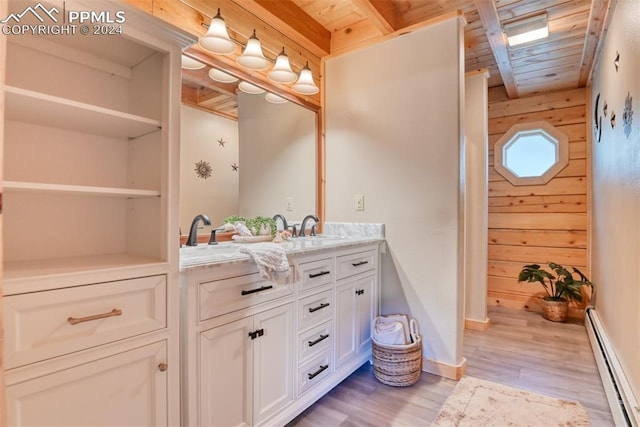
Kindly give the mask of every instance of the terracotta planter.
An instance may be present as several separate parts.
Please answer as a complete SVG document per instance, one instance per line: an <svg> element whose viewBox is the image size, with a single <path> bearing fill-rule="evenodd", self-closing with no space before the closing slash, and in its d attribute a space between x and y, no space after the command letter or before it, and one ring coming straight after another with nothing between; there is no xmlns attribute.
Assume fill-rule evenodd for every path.
<svg viewBox="0 0 640 427"><path fill-rule="evenodd" d="M542 301L543 317L548 320L558 322L563 322L567 319L568 305L568 301L552 301L543 299Z"/></svg>

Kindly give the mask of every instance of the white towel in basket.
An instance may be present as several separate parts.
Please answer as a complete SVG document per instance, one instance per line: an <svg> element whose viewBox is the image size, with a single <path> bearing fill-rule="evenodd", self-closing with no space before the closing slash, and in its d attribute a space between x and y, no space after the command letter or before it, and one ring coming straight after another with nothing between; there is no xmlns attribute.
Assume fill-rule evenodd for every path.
<svg viewBox="0 0 640 427"><path fill-rule="evenodd" d="M382 322L377 319L374 326L373 336L376 341L382 344L391 345L399 345L406 344L405 340L404 327L402 323L397 321L388 321Z"/></svg>
<svg viewBox="0 0 640 427"><path fill-rule="evenodd" d="M250 255L258 267L262 278L273 281L289 276L290 268L286 253L282 247L273 243L257 243L240 247L238 251Z"/></svg>

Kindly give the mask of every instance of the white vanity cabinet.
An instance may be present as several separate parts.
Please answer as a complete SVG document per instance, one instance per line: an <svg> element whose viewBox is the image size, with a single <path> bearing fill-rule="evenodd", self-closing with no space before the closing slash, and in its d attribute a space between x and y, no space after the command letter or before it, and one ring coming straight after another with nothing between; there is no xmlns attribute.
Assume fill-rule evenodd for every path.
<svg viewBox="0 0 640 427"><path fill-rule="evenodd" d="M5 331L7 418L10 425L179 425L179 324L177 186L173 177L178 166L180 75L181 48L194 42L193 38L122 2L95 0L49 0L42 6L65 22L62 15L71 10L90 10L101 16L125 16L121 34L59 34L44 36L17 34L7 35L3 166L3 316ZM26 2L8 1L9 12L22 16ZM25 11L23 20L36 19ZM102 26L96 21L88 29Z"/></svg>
<svg viewBox="0 0 640 427"><path fill-rule="evenodd" d="M183 373L182 377L183 425L234 426L285 425L371 358L371 324L377 311L379 274L378 263L379 251L377 242L331 249L311 250L289 255L293 273L286 280L276 283L261 279L253 262L248 260L191 267L181 274Z"/></svg>

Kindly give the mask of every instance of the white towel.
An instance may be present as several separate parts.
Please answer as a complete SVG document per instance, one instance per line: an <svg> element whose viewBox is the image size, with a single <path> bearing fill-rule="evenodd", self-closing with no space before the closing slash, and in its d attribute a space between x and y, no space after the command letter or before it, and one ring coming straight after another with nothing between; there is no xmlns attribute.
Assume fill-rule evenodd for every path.
<svg viewBox="0 0 640 427"><path fill-rule="evenodd" d="M250 255L258 267L262 278L272 281L289 276L290 268L286 253L282 247L273 243L255 243L241 246L238 251Z"/></svg>
<svg viewBox="0 0 640 427"><path fill-rule="evenodd" d="M373 337L379 344L394 345L402 345L406 344L405 340L403 324L399 321L385 322L376 321L374 326Z"/></svg>

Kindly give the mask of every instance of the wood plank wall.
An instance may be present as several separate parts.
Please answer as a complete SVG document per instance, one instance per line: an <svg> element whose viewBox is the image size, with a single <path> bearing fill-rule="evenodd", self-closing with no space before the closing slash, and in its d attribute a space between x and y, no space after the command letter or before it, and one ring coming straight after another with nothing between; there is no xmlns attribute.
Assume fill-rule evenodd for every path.
<svg viewBox="0 0 640 427"><path fill-rule="evenodd" d="M506 96L504 86L489 89L489 176L488 283L488 304L518 308L541 312L539 297L545 294L540 285L517 283L517 276L523 264L555 262L567 266L575 266L590 276L588 257L587 174L586 125L586 89L582 88L510 100ZM546 120L568 135L570 146L570 163L545 185L514 186L494 170L493 163L493 145L513 124L530 122L539 120ZM569 312L571 317L583 317L583 311L576 307Z"/></svg>

